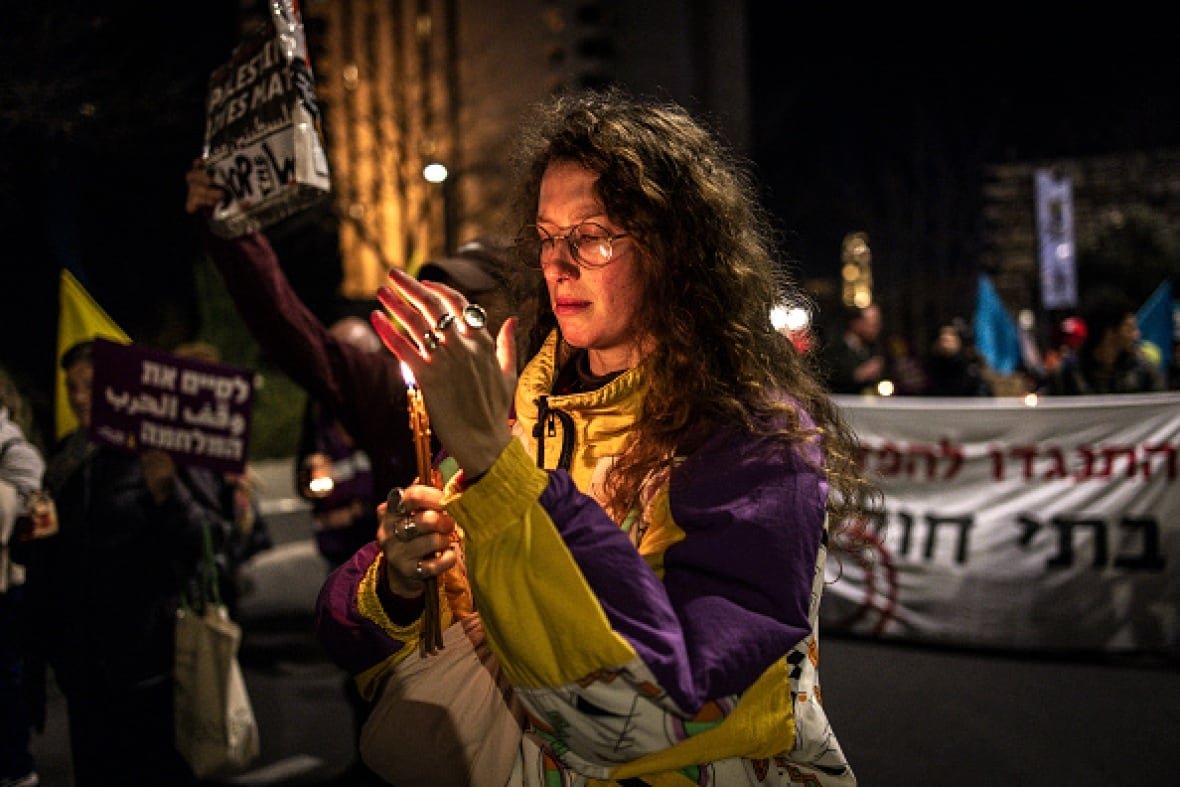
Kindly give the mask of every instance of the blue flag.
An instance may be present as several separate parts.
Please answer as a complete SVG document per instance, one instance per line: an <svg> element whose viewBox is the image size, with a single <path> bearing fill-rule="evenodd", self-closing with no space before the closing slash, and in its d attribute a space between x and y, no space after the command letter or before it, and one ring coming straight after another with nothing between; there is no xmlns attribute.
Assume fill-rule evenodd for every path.
<svg viewBox="0 0 1180 787"><path fill-rule="evenodd" d="M1137 322L1143 342L1148 345L1146 354L1154 360L1157 352L1160 369L1166 374L1170 365L1172 354L1174 322L1174 306L1170 279L1165 279L1136 313Z"/></svg>
<svg viewBox="0 0 1180 787"><path fill-rule="evenodd" d="M989 278L980 274L978 287L974 326L977 349L992 370L1001 374L1011 373L1018 368L1021 356L1018 330L1014 320L1006 309Z"/></svg>

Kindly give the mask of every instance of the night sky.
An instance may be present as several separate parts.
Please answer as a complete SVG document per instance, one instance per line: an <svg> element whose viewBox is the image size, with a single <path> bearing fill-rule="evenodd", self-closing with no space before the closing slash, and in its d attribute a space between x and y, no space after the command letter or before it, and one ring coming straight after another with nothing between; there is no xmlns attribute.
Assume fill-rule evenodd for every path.
<svg viewBox="0 0 1180 787"><path fill-rule="evenodd" d="M5 285L0 293L0 323L4 338L2 362L34 398L39 412L48 413L54 366L59 269L64 265L77 272L83 284L133 338L154 334L190 309L194 237L183 210L185 169L202 148L205 85L210 71L229 54L236 36L235 1L218 0L196 4L49 0L43 3L6 3L0 30L0 230L5 240Z"/></svg>
<svg viewBox="0 0 1180 787"><path fill-rule="evenodd" d="M899 277L920 275L925 266L972 268L980 249L980 181L986 164L1180 145L1174 46L1157 46L1163 26L1091 22L1083 29L1033 30L1024 19L960 20L953 31L938 17L914 27L857 18L820 26L808 20L777 18L782 4L754 3L751 15L752 156L767 202L783 230L786 249L802 277L834 276L842 236L855 228L869 231L876 266ZM51 379L59 265L85 258L84 283L132 337L161 335L191 317L194 238L183 210L183 172L201 147L205 80L234 46L234 1L204 2L197 20L190 4L55 1L9 5L0 33L0 223L7 245L0 322L4 332L3 362L27 387ZM110 6L112 15L103 29L92 26L96 8ZM135 5L135 22L118 8Z"/></svg>
<svg viewBox="0 0 1180 787"><path fill-rule="evenodd" d="M951 26L935 17L907 27L900 19L849 17L845 36L813 35L815 29L774 22L771 4L756 3L751 28L755 64L751 76L756 136L753 156L769 192L767 201L789 234L789 249L808 275L826 275L837 257L844 233L859 228L869 232L875 263L904 272L907 266L974 266L978 257L983 172L987 165L1106 154L1180 145L1180 102L1174 85L1178 62L1159 30L1136 17L1047 19L964 17Z"/></svg>

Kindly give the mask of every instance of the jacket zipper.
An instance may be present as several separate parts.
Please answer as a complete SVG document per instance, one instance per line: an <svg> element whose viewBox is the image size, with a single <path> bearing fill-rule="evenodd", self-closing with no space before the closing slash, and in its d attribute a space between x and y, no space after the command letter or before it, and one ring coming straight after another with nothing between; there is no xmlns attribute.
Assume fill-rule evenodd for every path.
<svg viewBox="0 0 1180 787"><path fill-rule="evenodd" d="M533 429L533 436L537 443L536 465L541 469L545 469L545 449L547 437L554 437L557 432L557 421L561 422L562 435L561 448L556 469L570 470L575 441L574 424L572 416L562 410L549 408L548 395L542 395L535 402L538 409L537 421Z"/></svg>

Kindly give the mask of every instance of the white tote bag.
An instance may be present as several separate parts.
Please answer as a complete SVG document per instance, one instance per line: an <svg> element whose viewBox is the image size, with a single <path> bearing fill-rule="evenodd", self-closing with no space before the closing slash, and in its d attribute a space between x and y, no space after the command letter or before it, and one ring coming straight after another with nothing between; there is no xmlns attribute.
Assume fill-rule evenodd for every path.
<svg viewBox="0 0 1180 787"><path fill-rule="evenodd" d="M242 770L258 756L260 747L258 728L238 659L242 630L231 619L219 596L209 534L205 528L205 561L200 582L207 601L201 610L184 602L178 610L175 628L174 687L175 745L199 779Z"/></svg>

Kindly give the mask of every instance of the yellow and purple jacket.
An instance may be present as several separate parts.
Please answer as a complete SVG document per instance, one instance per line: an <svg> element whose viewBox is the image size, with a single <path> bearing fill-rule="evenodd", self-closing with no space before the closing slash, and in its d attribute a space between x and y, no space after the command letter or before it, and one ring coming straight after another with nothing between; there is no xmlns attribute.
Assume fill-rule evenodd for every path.
<svg viewBox="0 0 1180 787"><path fill-rule="evenodd" d="M515 439L480 480L466 489L448 488L443 504L461 528L471 597L443 582L444 626L476 608L489 645L530 720L520 757L537 760L514 771L521 784L749 785L778 784L851 785L856 781L823 712L817 676L818 650L817 616L824 580L827 482L820 471L818 446L789 447L767 435L736 428L719 428L702 446L645 484L640 509L615 522L600 504L602 478L640 415L645 383L644 366L627 371L594 392L551 396L558 339L554 333L521 374L515 398ZM318 634L328 651L370 694L388 672L417 648L418 623L398 627L383 613L376 588L381 551L372 543L329 577L318 602Z"/></svg>

